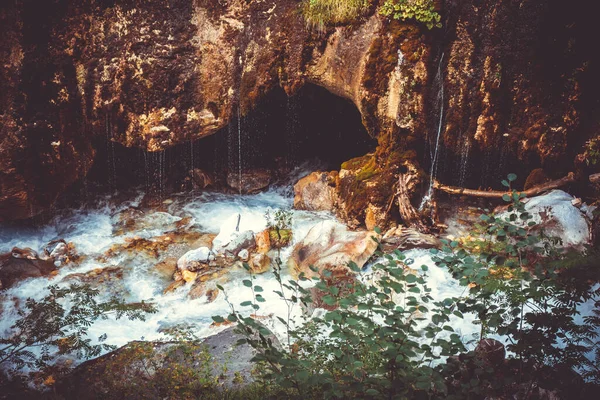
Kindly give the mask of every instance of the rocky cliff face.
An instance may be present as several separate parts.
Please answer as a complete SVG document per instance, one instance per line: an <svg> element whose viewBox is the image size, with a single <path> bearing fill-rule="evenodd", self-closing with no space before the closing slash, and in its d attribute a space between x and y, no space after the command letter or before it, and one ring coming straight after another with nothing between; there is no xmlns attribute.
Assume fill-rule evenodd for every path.
<svg viewBox="0 0 600 400"><path fill-rule="evenodd" d="M444 123L442 131L443 140L452 163L459 165L467 158L480 159L482 174L470 173L476 184L486 185L483 178L500 165L509 168L511 161L520 160L518 169L513 168L524 180L528 170L541 166L551 175L559 176L573 169L574 157L588 137L597 132L597 120L600 58L596 52L590 50L600 31L593 15L582 0L567 5L559 2L519 1L489 1L446 2L447 32L440 50L443 55L441 67L444 72L444 88L446 93Z"/></svg>
<svg viewBox="0 0 600 400"><path fill-rule="evenodd" d="M591 101L582 93L582 81L592 68L579 43L575 45L578 59L559 67L545 63L558 53L569 59L571 19L557 16L559 10L530 1L447 1L442 8L447 21L444 31L431 32L413 23L390 22L374 11L352 26L332 28L321 34L307 30L294 0L230 1L204 0L143 1L105 0L51 0L41 6L33 0L18 0L0 8L2 68L0 72L0 190L0 220L30 217L49 205L68 185L85 175L95 157L91 139L100 136L127 146L156 151L190 140L210 135L228 124L237 111L248 113L262 96L278 84L290 95L309 81L352 101L361 113L364 125L379 142L377 153L349 163L357 173L341 173L336 188L344 199L356 198L342 213L346 219L363 222L366 208L383 212L393 193L394 176L402 166L418 170L418 160L429 163L424 151L435 127L432 84L439 66L446 91L443 139L448 157L464 154L461 144L496 153L497 147L537 164L565 158L572 150L569 145L582 129L581 107ZM549 31L561 41L557 48L540 46L537 40Z"/></svg>

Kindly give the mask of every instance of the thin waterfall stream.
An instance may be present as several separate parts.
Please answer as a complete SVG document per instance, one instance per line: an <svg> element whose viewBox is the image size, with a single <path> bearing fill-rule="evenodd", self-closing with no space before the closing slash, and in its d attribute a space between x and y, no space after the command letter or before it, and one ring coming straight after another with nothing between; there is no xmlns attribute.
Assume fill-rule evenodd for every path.
<svg viewBox="0 0 600 400"><path fill-rule="evenodd" d="M444 114L444 85L442 71L442 65L444 57L444 53L442 53L438 66L438 70L435 78L436 82L439 87L437 99L436 103L438 104L439 114L436 136L434 149L432 155L430 152L431 162L429 184L427 192L423 198L419 208L419 210L423 210L427 204L431 201L433 194L433 189L436 172L438 166L439 156L440 139L442 131Z"/></svg>

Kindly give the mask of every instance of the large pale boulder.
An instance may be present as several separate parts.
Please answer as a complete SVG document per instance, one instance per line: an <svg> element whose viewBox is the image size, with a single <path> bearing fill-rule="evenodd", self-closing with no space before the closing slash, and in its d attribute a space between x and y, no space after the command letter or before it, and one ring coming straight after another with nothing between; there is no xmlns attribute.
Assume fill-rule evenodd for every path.
<svg viewBox="0 0 600 400"><path fill-rule="evenodd" d="M254 248L256 246L256 242L253 231L250 230L240 231L241 214L234 214L221 225L219 234L213 239L213 253L221 255L236 256L241 250Z"/></svg>
<svg viewBox="0 0 600 400"><path fill-rule="evenodd" d="M207 247L201 247L194 250L189 251L179 258L177 262L177 269L181 271L188 270L192 271L198 268L199 264L206 264L215 259L215 257L211 250Z"/></svg>
<svg viewBox="0 0 600 400"><path fill-rule="evenodd" d="M590 243L591 238L590 225L584 213L578 208L572 204L574 197L567 193L561 190L554 190L546 194L531 198L525 206L526 211L532 215L534 221L539 224L539 227L543 228L546 235L562 239L562 245L568 247L577 247Z"/></svg>
<svg viewBox="0 0 600 400"><path fill-rule="evenodd" d="M346 226L336 222L327 220L315 225L308 233L306 237L295 246L288 261L289 267L297 274L303 272L308 277L317 275L309 267L313 266L319 270L329 270L336 276L350 275L351 271L348 267L348 262L354 262L361 268L373 254L379 245L374 239L379 239L379 235L375 232L365 231L352 232Z"/></svg>
<svg viewBox="0 0 600 400"><path fill-rule="evenodd" d="M242 250L254 248L256 244L254 234L251 230L240 232L236 232L232 235L231 239L228 244L220 249L220 252L225 255L229 255L234 256L238 255Z"/></svg>
<svg viewBox="0 0 600 400"><path fill-rule="evenodd" d="M301 179L295 184L294 189L295 196L294 199L294 208L298 209L314 211L332 211L337 201L337 197L335 189L335 179L337 172L330 173L316 171Z"/></svg>

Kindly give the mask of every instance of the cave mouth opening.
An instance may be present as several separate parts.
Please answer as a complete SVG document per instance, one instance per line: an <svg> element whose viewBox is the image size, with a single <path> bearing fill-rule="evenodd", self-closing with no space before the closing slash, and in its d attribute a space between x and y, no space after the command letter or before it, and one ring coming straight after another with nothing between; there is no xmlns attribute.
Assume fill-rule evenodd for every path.
<svg viewBox="0 0 600 400"><path fill-rule="evenodd" d="M83 184L88 195L90 187L101 193L110 193L132 189L145 189L147 193L161 195L189 190L191 170L199 170L212 174L220 184L226 181L227 174L252 171L258 169L270 171L276 182L291 178L295 168L302 167L305 171L339 169L342 162L372 152L377 144L363 126L360 113L353 103L313 84L307 84L290 98L279 86L266 94L247 115L237 117L237 109L229 125L210 136L178 145L159 152L150 152L137 148L127 148L104 138L99 138L94 145L97 152L94 164Z"/></svg>

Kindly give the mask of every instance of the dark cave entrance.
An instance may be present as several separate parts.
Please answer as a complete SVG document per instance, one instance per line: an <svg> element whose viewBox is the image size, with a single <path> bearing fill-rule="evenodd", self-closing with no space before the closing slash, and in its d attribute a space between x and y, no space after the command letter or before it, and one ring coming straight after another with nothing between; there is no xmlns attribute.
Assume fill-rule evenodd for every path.
<svg viewBox="0 0 600 400"><path fill-rule="evenodd" d="M339 169L342 162L374 150L377 144L362 125L361 116L354 104L315 85L308 84L289 98L281 88L276 88L259 101L255 108L246 115L232 118L229 125L209 137L178 145L160 152L150 152L136 148L126 148L105 138L98 139L95 145L97 152L95 163L83 184L87 193L90 189L106 193L143 188L149 193L160 195L187 190L186 179L194 168L213 174L222 184L228 172L246 171L256 169L267 169L272 171L277 180L283 180L297 167L302 166L309 170L328 170Z"/></svg>

